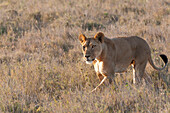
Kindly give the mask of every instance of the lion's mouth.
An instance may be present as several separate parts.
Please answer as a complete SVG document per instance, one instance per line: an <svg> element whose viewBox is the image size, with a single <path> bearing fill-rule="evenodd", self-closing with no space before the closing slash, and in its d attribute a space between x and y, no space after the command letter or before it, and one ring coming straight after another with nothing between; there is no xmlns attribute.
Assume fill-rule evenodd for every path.
<svg viewBox="0 0 170 113"><path fill-rule="evenodd" d="M88 59L85 61L94 61L96 59Z"/></svg>
<svg viewBox="0 0 170 113"><path fill-rule="evenodd" d="M88 64L92 64L95 59L90 59L92 60L87 59L86 62Z"/></svg>
<svg viewBox="0 0 170 113"><path fill-rule="evenodd" d="M86 64L92 64L94 62L92 61L86 61Z"/></svg>

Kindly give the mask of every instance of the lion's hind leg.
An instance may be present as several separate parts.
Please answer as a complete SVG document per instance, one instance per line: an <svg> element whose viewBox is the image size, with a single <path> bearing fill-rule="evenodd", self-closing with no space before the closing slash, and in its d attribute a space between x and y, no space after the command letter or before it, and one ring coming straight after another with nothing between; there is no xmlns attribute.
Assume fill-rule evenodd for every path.
<svg viewBox="0 0 170 113"><path fill-rule="evenodd" d="M136 83L140 83L142 79L143 77L144 79L144 74L147 62L147 60L144 61L139 63L136 62L135 67L134 65L135 71L135 81Z"/></svg>
<svg viewBox="0 0 170 113"><path fill-rule="evenodd" d="M135 66L135 62L136 61L132 60L131 64L133 72L133 84L137 83L136 82L135 77L136 77Z"/></svg>
<svg viewBox="0 0 170 113"><path fill-rule="evenodd" d="M133 74L133 84L137 83L136 82L135 79L135 66L136 65L132 64Z"/></svg>

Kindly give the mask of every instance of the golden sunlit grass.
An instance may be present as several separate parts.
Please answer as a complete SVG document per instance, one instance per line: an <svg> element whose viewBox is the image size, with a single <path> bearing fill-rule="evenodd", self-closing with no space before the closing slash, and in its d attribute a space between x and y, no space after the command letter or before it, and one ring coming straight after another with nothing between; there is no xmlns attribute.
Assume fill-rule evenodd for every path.
<svg viewBox="0 0 170 113"><path fill-rule="evenodd" d="M139 86L134 86L132 83L132 72L130 67L127 72L122 74L116 74L115 80L118 87L117 89L113 84L108 85L102 85L96 92L89 94L89 93L99 82L92 66L85 64L82 59L81 45L78 40L79 33L84 33L89 37L94 36L95 32L102 31L107 37L111 38L119 36L129 36L136 35L141 37L147 41L151 47L153 60L157 66L162 66L163 64L157 56L161 53L166 54L169 59L170 51L170 33L169 29L170 19L170 2L167 0L136 0L132 1L126 0L71 0L69 1L63 0L0 0L0 85L0 112L11 112L15 113L22 112L26 113L29 112L71 112L75 113L84 112L99 112L103 113L122 112L128 113L135 112L150 112L154 113L159 112L169 112L169 77L170 75L168 66L164 71L159 72L155 70L149 65L147 66L146 71L147 79ZM147 82L151 79L151 83Z"/></svg>

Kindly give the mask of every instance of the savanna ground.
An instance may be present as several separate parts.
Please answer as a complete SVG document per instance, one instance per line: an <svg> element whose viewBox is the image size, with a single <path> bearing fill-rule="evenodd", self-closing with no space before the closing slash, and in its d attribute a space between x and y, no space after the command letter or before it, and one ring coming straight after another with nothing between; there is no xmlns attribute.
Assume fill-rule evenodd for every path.
<svg viewBox="0 0 170 113"><path fill-rule="evenodd" d="M82 60L82 56L81 46L78 39L79 34L83 33L89 36L94 36L96 32L101 31L108 37L127 36L137 35L146 40L150 45L152 52L152 57L156 65L161 67L163 64L161 60L157 57L160 53L165 53L170 60L170 0L0 0L0 112L24 113L47 112L54 112L58 113L65 112L79 113L79 112L124 113L140 112L147 113L170 112L170 87L169 89L170 74L168 67L160 73L147 64L146 73L147 78L153 82L149 83L147 79L141 85L137 87L132 84L132 71L130 66L127 72L122 74L116 74L115 80L118 87L116 90L113 84L108 86L102 85L100 89L91 94L88 94L99 82L92 65L88 65Z"/></svg>

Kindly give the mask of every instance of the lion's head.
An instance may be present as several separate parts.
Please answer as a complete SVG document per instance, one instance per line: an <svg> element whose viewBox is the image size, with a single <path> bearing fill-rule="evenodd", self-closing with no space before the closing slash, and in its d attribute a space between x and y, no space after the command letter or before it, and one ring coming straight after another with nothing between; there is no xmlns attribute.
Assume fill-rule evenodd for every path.
<svg viewBox="0 0 170 113"><path fill-rule="evenodd" d="M79 36L80 43L82 44L83 50L84 58L86 62L86 63L90 64L91 63L98 57L99 57L102 51L102 44L104 41L104 34L101 32L97 33L93 38L86 38L86 36L82 34Z"/></svg>

